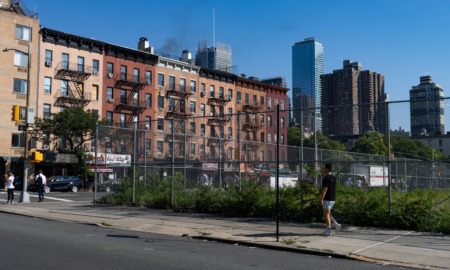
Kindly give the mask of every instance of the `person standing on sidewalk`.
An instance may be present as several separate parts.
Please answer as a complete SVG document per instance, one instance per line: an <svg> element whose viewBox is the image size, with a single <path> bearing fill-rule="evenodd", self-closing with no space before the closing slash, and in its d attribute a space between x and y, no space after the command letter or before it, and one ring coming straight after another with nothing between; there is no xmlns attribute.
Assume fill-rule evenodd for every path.
<svg viewBox="0 0 450 270"><path fill-rule="evenodd" d="M341 225L331 216L331 211L335 203L336 197L336 180L335 176L331 174L332 170L332 165L328 163L325 166L325 176L322 182L322 188L320 200L323 210L325 221L327 228L322 235L330 236L337 232L341 229ZM332 223L335 227L335 231L333 234L332 227Z"/></svg>
<svg viewBox="0 0 450 270"><path fill-rule="evenodd" d="M11 171L8 171L7 175L6 176L5 183L7 190L8 198L6 203L9 204L13 204L14 196L14 176Z"/></svg>
<svg viewBox="0 0 450 270"><path fill-rule="evenodd" d="M42 169L39 169L39 174L37 175L35 179L35 183L39 198L39 202L43 202L44 200L44 191L46 184L46 178L44 174L43 173Z"/></svg>

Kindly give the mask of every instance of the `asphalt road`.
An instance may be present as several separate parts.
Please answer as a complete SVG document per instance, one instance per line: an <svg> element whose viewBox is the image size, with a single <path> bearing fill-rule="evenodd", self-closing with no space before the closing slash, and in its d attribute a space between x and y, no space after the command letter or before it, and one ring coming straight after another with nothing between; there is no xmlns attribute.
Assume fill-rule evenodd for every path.
<svg viewBox="0 0 450 270"><path fill-rule="evenodd" d="M45 194L45 199L47 202L52 201L68 201L66 202L75 201L93 201L94 197L94 192L89 192L81 191L76 193L70 192L51 192ZM30 202L38 202L38 196L36 192L29 192L30 198ZM15 194L14 202L18 202L20 198L21 191L17 190L16 189ZM0 194L0 201L6 201L7 197L7 193L2 191ZM103 192L97 192L97 199L109 193Z"/></svg>
<svg viewBox="0 0 450 270"><path fill-rule="evenodd" d="M8 270L43 269L50 270L109 269L199 269L297 269L405 269L392 266L386 266L350 260L308 255L224 244L179 237L174 237L147 233L133 232L87 225L45 220L34 218L0 213L0 231L2 231L2 252L0 252L0 269Z"/></svg>

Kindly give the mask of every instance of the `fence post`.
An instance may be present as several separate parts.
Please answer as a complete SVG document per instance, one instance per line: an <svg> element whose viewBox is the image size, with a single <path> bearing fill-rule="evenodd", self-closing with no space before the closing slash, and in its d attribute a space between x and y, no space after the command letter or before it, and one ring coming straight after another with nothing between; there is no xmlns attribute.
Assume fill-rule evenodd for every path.
<svg viewBox="0 0 450 270"><path fill-rule="evenodd" d="M171 145L172 143L172 148L171 155L172 155L171 159L172 167L172 172L171 189L171 205L173 209L174 203L174 185L175 167L175 155L174 157L175 151L174 135L175 123L173 118L170 120L172 124L171 129L172 127L171 134L172 140Z"/></svg>
<svg viewBox="0 0 450 270"><path fill-rule="evenodd" d="M276 117L277 121L276 126L277 139L276 144L276 162L277 166L276 173L276 240L278 243L279 239L279 161L280 163L279 156L279 143L280 139L279 122L280 118L279 117L279 104L277 104L276 109Z"/></svg>
<svg viewBox="0 0 450 270"><path fill-rule="evenodd" d="M239 180L239 189L241 189L241 178L242 178L240 166L241 164L241 113L239 113L238 115L237 113L238 127L237 131L238 143L238 162Z"/></svg>
<svg viewBox="0 0 450 270"><path fill-rule="evenodd" d="M133 169L132 174L133 178L132 185L132 203L135 204L136 198L135 199L136 193L136 163L137 165L136 158L136 146L137 142L136 140L137 126L137 122L134 122L134 126L133 143L133 158L132 167Z"/></svg>
<svg viewBox="0 0 450 270"><path fill-rule="evenodd" d="M94 196L93 201L94 199L94 204L96 204L97 196L97 186L98 178L97 161L98 149L99 131L99 125L97 120L96 124L96 128L95 145L95 151L94 156L95 154L94 161Z"/></svg>
<svg viewBox="0 0 450 270"><path fill-rule="evenodd" d="M187 155L187 151L189 151L189 147L187 144L187 134L186 136L187 124L188 124L187 119L184 119L184 166L183 170L184 172L184 189L186 192L186 178L187 170L186 166L188 154Z"/></svg>
<svg viewBox="0 0 450 270"><path fill-rule="evenodd" d="M303 135L304 130L303 125L303 110L300 110L300 147L299 149L300 153L299 158L300 156L300 173L301 177L300 182L300 189L301 187L300 194L301 198L300 199L300 205L302 221L304 221L304 212L303 214L304 208L304 188L303 163L304 159L303 154L303 141L304 133Z"/></svg>
<svg viewBox="0 0 450 270"><path fill-rule="evenodd" d="M392 173L391 168L391 145L390 126L390 119L388 118L387 122L388 148L388 188L389 192L388 193L389 215L391 218L392 212L392 181L391 177ZM387 101L385 104L385 111L388 112L389 110L389 104ZM384 169L383 167L383 171L384 173Z"/></svg>

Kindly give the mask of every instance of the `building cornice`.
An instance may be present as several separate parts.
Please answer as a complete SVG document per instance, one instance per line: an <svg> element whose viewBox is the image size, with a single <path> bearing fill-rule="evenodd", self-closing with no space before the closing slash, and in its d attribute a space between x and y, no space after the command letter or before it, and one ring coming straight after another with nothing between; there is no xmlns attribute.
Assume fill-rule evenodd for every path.
<svg viewBox="0 0 450 270"><path fill-rule="evenodd" d="M161 67L174 69L175 70L179 70L185 72L193 73L198 75L200 71L200 67L195 65L190 64L185 62L172 59L160 56L157 56L157 65Z"/></svg>
<svg viewBox="0 0 450 270"><path fill-rule="evenodd" d="M106 43L92 39L79 36L59 31L47 28L41 28L40 33L42 37L42 41L50 43L57 45L64 46L76 49L102 54Z"/></svg>

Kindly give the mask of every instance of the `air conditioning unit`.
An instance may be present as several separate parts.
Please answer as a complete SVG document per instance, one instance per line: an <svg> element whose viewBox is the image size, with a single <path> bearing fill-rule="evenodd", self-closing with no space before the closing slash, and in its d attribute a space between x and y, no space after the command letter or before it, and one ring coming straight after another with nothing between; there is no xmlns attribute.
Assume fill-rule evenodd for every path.
<svg viewBox="0 0 450 270"><path fill-rule="evenodd" d="M145 127L146 130L150 130L150 124L146 124Z"/></svg>
<svg viewBox="0 0 450 270"><path fill-rule="evenodd" d="M107 100L108 103L113 103L114 100L110 98L108 99Z"/></svg>
<svg viewBox="0 0 450 270"><path fill-rule="evenodd" d="M237 103L240 104L241 102L241 100L237 100Z"/></svg>
<svg viewBox="0 0 450 270"><path fill-rule="evenodd" d="M100 73L98 72L100 71L97 70L93 71L94 76L95 75L98 75Z"/></svg>
<svg viewBox="0 0 450 270"><path fill-rule="evenodd" d="M232 100L232 96L229 96L228 99L230 102Z"/></svg>
<svg viewBox="0 0 450 270"><path fill-rule="evenodd" d="M91 147L91 152L95 152L96 148L95 147Z"/></svg>
<svg viewBox="0 0 450 270"><path fill-rule="evenodd" d="M49 145L47 144L43 144L42 150L43 149L44 150L48 150L49 149Z"/></svg>
<svg viewBox="0 0 450 270"><path fill-rule="evenodd" d="M115 75L111 72L108 73L108 78L111 78Z"/></svg>
<svg viewBox="0 0 450 270"><path fill-rule="evenodd" d="M108 153L111 153L111 148L106 148L106 152Z"/></svg>
<svg viewBox="0 0 450 270"><path fill-rule="evenodd" d="M200 93L201 97L205 97L206 96L206 92L203 91Z"/></svg>
<svg viewBox="0 0 450 270"><path fill-rule="evenodd" d="M230 134L228 137L229 140L232 140L232 136Z"/></svg>
<svg viewBox="0 0 450 270"><path fill-rule="evenodd" d="M146 83L147 85L151 85L151 80L147 80Z"/></svg>
<svg viewBox="0 0 450 270"><path fill-rule="evenodd" d="M45 61L45 66L47 67L51 67L52 65L52 61Z"/></svg>
<svg viewBox="0 0 450 270"><path fill-rule="evenodd" d="M160 158L164 157L163 156L163 154L162 153L158 153L157 157Z"/></svg>
<svg viewBox="0 0 450 270"><path fill-rule="evenodd" d="M163 91L164 90L164 86L158 86L158 89L159 91Z"/></svg>
<svg viewBox="0 0 450 270"><path fill-rule="evenodd" d="M150 156L151 152L150 150L146 150L146 155L149 156Z"/></svg>

